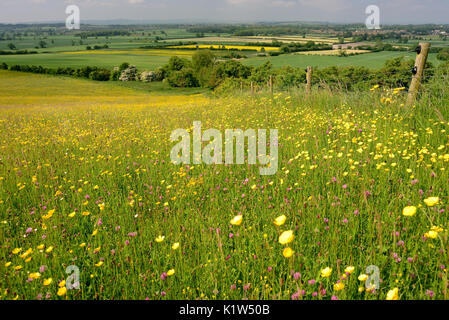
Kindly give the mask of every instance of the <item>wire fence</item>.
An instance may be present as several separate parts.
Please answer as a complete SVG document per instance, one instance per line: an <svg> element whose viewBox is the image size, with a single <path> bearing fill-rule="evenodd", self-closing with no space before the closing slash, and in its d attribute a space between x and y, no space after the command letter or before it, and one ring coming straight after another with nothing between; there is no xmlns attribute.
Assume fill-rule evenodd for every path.
<svg viewBox="0 0 449 320"><path fill-rule="evenodd" d="M363 90L372 89L373 86L380 85L378 87L386 90L398 88L405 88L407 93L409 83L414 79L420 80L424 87L429 81L442 81L447 82L449 78L449 69L447 74L436 74L434 70L429 69L425 71L421 77L415 75L409 70L396 70L384 72L377 72L366 74L364 79L349 79L347 74L343 79L337 76L333 77L322 77L318 74L312 76L312 88L321 88L343 90L350 90L359 89ZM250 92L253 94L263 93L269 91L276 92L291 91L300 88L305 88L307 83L305 77L298 85L286 86L279 83L278 79L274 77L272 86L269 78L262 82L241 81L240 86L241 91ZM361 77L363 75L356 75Z"/></svg>

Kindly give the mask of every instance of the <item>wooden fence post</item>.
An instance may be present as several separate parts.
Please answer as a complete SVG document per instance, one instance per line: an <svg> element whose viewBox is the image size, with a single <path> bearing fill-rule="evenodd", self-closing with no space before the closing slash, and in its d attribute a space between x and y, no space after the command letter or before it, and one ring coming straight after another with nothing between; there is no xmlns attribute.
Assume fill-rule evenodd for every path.
<svg viewBox="0 0 449 320"><path fill-rule="evenodd" d="M306 93L309 95L311 92L312 79L312 75L313 71L311 66L308 66L306 70L306 78L307 82L306 87Z"/></svg>
<svg viewBox="0 0 449 320"><path fill-rule="evenodd" d="M270 92L272 96L273 94L273 75L270 75L269 82Z"/></svg>
<svg viewBox="0 0 449 320"><path fill-rule="evenodd" d="M407 102L407 106L412 106L416 99L421 83L430 47L430 43L420 43L416 50L417 54L418 54L416 59L415 66L412 71L413 75L411 83L409 90Z"/></svg>
<svg viewBox="0 0 449 320"><path fill-rule="evenodd" d="M254 96L254 84L252 80L251 83L251 95Z"/></svg>

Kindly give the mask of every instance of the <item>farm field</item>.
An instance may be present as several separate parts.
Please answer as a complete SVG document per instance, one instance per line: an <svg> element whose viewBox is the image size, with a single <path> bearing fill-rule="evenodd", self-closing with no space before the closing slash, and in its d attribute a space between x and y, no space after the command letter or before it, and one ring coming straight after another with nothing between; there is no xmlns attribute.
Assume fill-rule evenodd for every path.
<svg viewBox="0 0 449 320"><path fill-rule="evenodd" d="M228 45L185 45L181 46L174 46L171 48L180 49L211 49L209 48L216 49L232 50L249 51L259 51L264 50L268 52L273 51L279 51L279 48L275 47L250 46Z"/></svg>
<svg viewBox="0 0 449 320"><path fill-rule="evenodd" d="M294 36L290 35L290 36L265 37L253 36L248 38L255 40L270 41L293 42L298 42L303 43L311 41L318 43L324 43L333 44L338 42L338 38L336 37L328 37L306 36ZM348 38L346 41L351 42L352 38Z"/></svg>
<svg viewBox="0 0 449 320"><path fill-rule="evenodd" d="M304 43L310 41L314 41L320 43L338 43L338 37L333 37L306 35L306 37L300 36L277 36L273 37L251 36L246 37L240 36L230 36L224 33L219 36L207 33L202 37L196 37L195 34L187 32L186 30L170 29L163 29L163 30L144 30L141 32L136 31L133 35L127 36L114 36L108 37L102 36L90 37L86 39L82 39L78 36L66 35L61 35L41 37L24 36L13 39L0 41L0 50L8 50L8 43L13 43L19 49L23 49L36 50L40 52L52 51L65 50L69 48L77 48L84 49L88 45L100 45L107 44L114 49L119 48L132 47L134 48L139 45L145 45L150 43L155 40L157 36L162 36L165 41L170 42L189 41L202 42L243 44L255 42L261 42L272 43L273 40L288 43L293 42ZM38 48L40 39L46 42L46 48ZM351 42L351 38L346 38L345 42ZM166 34L160 34L162 31ZM78 44L82 41L82 45Z"/></svg>
<svg viewBox="0 0 449 320"><path fill-rule="evenodd" d="M127 50L95 50L78 52L74 51L44 54L22 55L8 55L0 56L0 63L4 62L10 65L18 64L23 65L41 65L44 67L49 67L56 68L62 65L75 68L90 65L111 69L125 61L135 65L140 69L153 70L167 63L171 56L190 57L196 50L140 49L129 49ZM257 66L262 64L267 61L271 62L276 69L284 66L301 67L313 66L324 67L336 65L347 66L351 65L356 66L366 66L370 68L379 68L389 59L400 56L404 56L414 60L415 54L406 52L385 52L369 53L347 57L339 57L334 55L308 54L304 52L285 55L274 57L258 57L249 55L248 59L241 60L243 63L252 66ZM436 65L440 62L436 59L436 54L429 54L429 61ZM339 50L335 50L336 55Z"/></svg>
<svg viewBox="0 0 449 320"><path fill-rule="evenodd" d="M243 63L252 66L257 66L269 61L272 63L275 68L279 68L285 66L299 67L304 68L308 66L321 67L326 67L338 65L339 66L364 66L375 69L380 67L384 64L386 60L401 56L408 58L413 59L417 56L413 53L403 52L376 52L374 53L370 53L346 57L342 57L326 55L313 55L295 54L283 55L275 57L253 57L243 60ZM439 62L436 58L436 54L429 54L428 60L438 66Z"/></svg>
<svg viewBox="0 0 449 320"><path fill-rule="evenodd" d="M448 264L449 142L447 85L431 82L428 87L440 85L439 95L423 95L420 103L410 108L403 106L404 96L395 93L386 104L383 88L365 92L315 92L307 100L299 89L298 96L281 93L253 97L244 93L229 98L200 95L163 95L105 83L59 77L0 71L0 295L0 299L193 299L294 299L318 300L343 299L371 300L384 299L448 299ZM279 147L278 171L272 176L261 176L257 165L175 165L170 162L170 152L175 143L170 141L170 133L177 128L191 129L194 121L201 121L203 130L215 128L222 132L227 128L279 129L279 143L270 145ZM76 266L80 272L80 290L65 290L67 266ZM368 265L379 269L379 287L376 291L366 284Z"/></svg>
<svg viewBox="0 0 449 320"><path fill-rule="evenodd" d="M101 36L83 38L79 36L61 35L41 37L23 36L17 39L0 41L0 50L6 50L8 44L13 43L19 49L37 50L40 54L18 55L0 55L0 63L4 62L10 65L40 65L44 67L57 68L61 66L76 68L87 66L95 66L111 70L122 63L127 62L137 66L141 70L153 70L167 63L173 55L189 58L194 54L195 50L185 49L208 48L212 46L216 49L224 46L228 49L244 49L261 51L262 45L249 45L253 43L271 43L275 41L281 41L285 43L305 43L309 41L328 44L338 43L340 39L336 36L315 34L274 36L232 36L225 33L218 34L207 33L199 37L185 29L169 29L134 30L131 36L113 36L109 37ZM326 50L322 51L306 51L270 57L258 57L255 51L245 51L241 53L248 58L241 61L245 64L251 66L257 66L269 61L277 68L288 66L304 68L310 65L322 68L335 65L346 66L366 66L373 69L379 68L389 59L399 56L414 58L414 52L397 52L383 51L347 57L338 57L339 50ZM155 40L162 36L166 46L172 44L172 48L183 48L182 50L168 49L138 49L142 47L156 45ZM429 36L434 46L447 46L446 41ZM87 46L101 46L107 44L109 48L100 50L86 50ZM440 61L436 60L436 54L430 54L429 59L433 64L438 65ZM266 52L275 52L280 48L268 46L264 48ZM45 41L47 47L35 49L41 39ZM193 41L199 43L179 45L180 41L189 42ZM213 52L219 55L229 52L217 50ZM353 41L353 37L346 37L345 42ZM386 40L385 43L395 44L394 40ZM359 54L363 51L347 51Z"/></svg>
<svg viewBox="0 0 449 320"><path fill-rule="evenodd" d="M201 42L224 43L240 44L253 43L271 43L274 41L278 41L286 43L305 43L309 41L313 41L319 43L325 43L332 44L338 42L338 38L334 37L328 37L306 36L307 37L299 36L274 36L270 37L256 36L231 36L233 37L225 36L210 36L206 37L200 37L173 39L167 41L190 41ZM346 39L346 41L350 43L351 38Z"/></svg>
<svg viewBox="0 0 449 320"><path fill-rule="evenodd" d="M295 53L295 54L304 55L325 55L336 56L340 54L341 50L319 50L317 51L307 51ZM369 53L372 51L366 50L350 49L346 49L341 51L343 52L347 54L358 54Z"/></svg>
<svg viewBox="0 0 449 320"><path fill-rule="evenodd" d="M17 64L40 65L44 67L49 67L56 68L62 65L68 67L77 68L90 65L111 69L116 66L118 66L125 61L135 65L139 68L144 69L153 70L167 63L169 59L172 55L179 55L183 56L190 53L188 51L178 54L177 51L172 51L167 50L163 52L159 51L153 55L137 53L133 50L109 51L111 52L96 50L94 51L86 51L76 52L24 55L4 56L0 56L0 61L5 62L10 65Z"/></svg>
<svg viewBox="0 0 449 320"><path fill-rule="evenodd" d="M78 36L68 35L58 35L42 37L24 36L14 39L0 41L0 50L8 50L8 43L13 43L19 49L31 49L41 51L51 51L61 47L73 47L71 42L75 42L75 47L81 41L83 42L82 49L85 49L86 45L100 45L107 44L112 48L128 47L129 46L136 47L136 45L144 45L156 39L157 36L162 36L168 41L175 39L184 39L188 40L195 37L195 35L186 31L185 29L160 29L156 30L143 30L132 35L128 36L113 36L109 37L103 36L90 37L86 39L82 39ZM46 42L46 48L35 49L39 44L40 39ZM209 36L209 34L205 34L205 36ZM160 32L166 32L163 34Z"/></svg>
<svg viewBox="0 0 449 320"><path fill-rule="evenodd" d="M23 37L19 39L9 40L0 41L0 50L8 50L7 44L13 43L17 49L26 49L40 51L50 51L57 50L62 47L72 48L78 46L84 50L87 45L103 44L108 43L108 45L113 46L129 43L144 43L147 41L139 40L133 40L136 38L128 37L123 37L119 36L113 37L106 39L106 37L102 37L83 39L79 37L69 36L56 36L52 37L41 38L35 37ZM39 41L42 40L46 42L46 47L37 49L36 46L39 46ZM79 45L80 39L83 43L83 45ZM71 45L74 41L75 46Z"/></svg>
<svg viewBox="0 0 449 320"><path fill-rule="evenodd" d="M420 41L425 41L431 43L432 47L447 47L449 44L448 40L444 40L437 36L426 36L421 40L419 40ZM398 41L389 40L384 41L393 45L404 45L400 43L396 42ZM413 40L409 40L408 43L409 44L417 43L418 41L418 40Z"/></svg>
<svg viewBox="0 0 449 320"><path fill-rule="evenodd" d="M146 105L150 103L161 105L179 104L176 101L182 100L188 102L194 97L198 100L197 89L178 89L174 93L168 88L160 84L126 83L104 83L94 82L83 79L75 79L61 76L55 77L43 75L32 75L25 73L4 71L0 70L0 78L2 81L2 93L0 97L0 106L5 107L33 106L37 107L42 106L77 106L103 104L127 104L130 100L135 105ZM157 94L152 94L154 90Z"/></svg>

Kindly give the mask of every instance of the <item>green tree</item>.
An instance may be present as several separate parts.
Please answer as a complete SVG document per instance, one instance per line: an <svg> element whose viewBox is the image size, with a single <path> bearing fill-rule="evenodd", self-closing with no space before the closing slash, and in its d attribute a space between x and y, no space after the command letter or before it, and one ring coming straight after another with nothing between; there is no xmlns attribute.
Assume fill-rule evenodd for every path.
<svg viewBox="0 0 449 320"><path fill-rule="evenodd" d="M259 83L263 83L268 80L269 76L272 72L272 63L268 61L264 63L264 64L253 69L252 73L249 80L254 81Z"/></svg>
<svg viewBox="0 0 449 320"><path fill-rule="evenodd" d="M176 56L173 56L169 59L168 64L168 71L179 71L183 69L184 67L188 67L192 64L186 59L180 58Z"/></svg>
<svg viewBox="0 0 449 320"><path fill-rule="evenodd" d="M192 68L184 68L180 70L172 72L168 77L167 80L170 86L175 87L199 87L199 82L195 76L194 71Z"/></svg>
<svg viewBox="0 0 449 320"><path fill-rule="evenodd" d="M204 68L209 68L213 66L215 61L215 57L213 53L209 50L198 50L192 57L192 64L193 68L195 71L199 71Z"/></svg>

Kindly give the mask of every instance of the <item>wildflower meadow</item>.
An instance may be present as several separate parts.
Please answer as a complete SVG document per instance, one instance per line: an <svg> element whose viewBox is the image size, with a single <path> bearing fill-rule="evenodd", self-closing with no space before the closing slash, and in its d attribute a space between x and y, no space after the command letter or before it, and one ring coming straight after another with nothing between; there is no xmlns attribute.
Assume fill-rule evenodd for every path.
<svg viewBox="0 0 449 320"><path fill-rule="evenodd" d="M405 107L403 88L387 91L378 86L363 92L334 93L328 90L315 91L308 97L301 91L253 95L237 92L230 97L207 95L154 95L92 82L65 78L53 83L54 95L47 85L40 88L51 76L27 74L26 79L11 71L1 71L0 124L0 299L64 299L239 300L243 299L308 300L448 299L448 252L449 136L447 99L425 94L415 106ZM226 129L278 129L278 169L274 175L261 175L257 164L172 164L170 153L175 143L169 139L172 131L181 127L191 134L194 121L201 121L203 130L214 128L224 133Z"/></svg>

